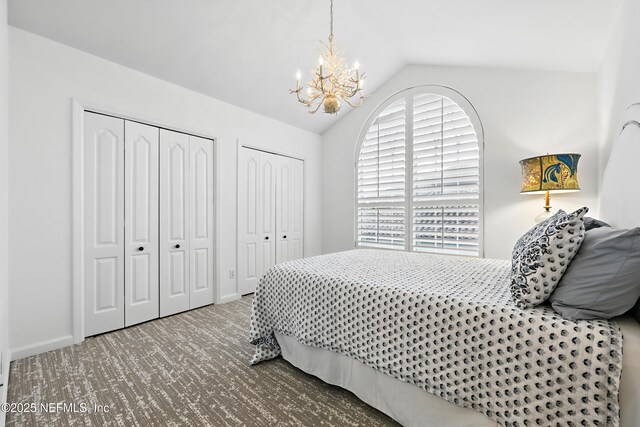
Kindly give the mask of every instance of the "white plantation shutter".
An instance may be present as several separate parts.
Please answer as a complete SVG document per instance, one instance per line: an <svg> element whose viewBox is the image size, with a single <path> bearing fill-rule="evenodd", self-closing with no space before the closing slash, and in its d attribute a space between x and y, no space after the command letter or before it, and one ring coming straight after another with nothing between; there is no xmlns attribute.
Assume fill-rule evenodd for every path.
<svg viewBox="0 0 640 427"><path fill-rule="evenodd" d="M406 125L405 120L405 100L401 99L388 107L377 117L366 134L361 147L358 165L358 178L357 241L360 246L400 249L405 249L405 219L406 215L405 202L405 165L406 161L405 142Z"/></svg>
<svg viewBox="0 0 640 427"><path fill-rule="evenodd" d="M413 212L412 223L412 250L470 255L479 255L480 150L477 137L470 119L464 111L453 101L443 96L430 94L421 94L413 97L413 170L412 203Z"/></svg>
<svg viewBox="0 0 640 427"><path fill-rule="evenodd" d="M480 256L481 182L480 145L471 119L459 105L445 96L429 93L409 94L385 109L373 122L365 136L360 152L358 166L358 183L357 244L362 247L381 247L415 251ZM411 168L405 167L409 160Z"/></svg>

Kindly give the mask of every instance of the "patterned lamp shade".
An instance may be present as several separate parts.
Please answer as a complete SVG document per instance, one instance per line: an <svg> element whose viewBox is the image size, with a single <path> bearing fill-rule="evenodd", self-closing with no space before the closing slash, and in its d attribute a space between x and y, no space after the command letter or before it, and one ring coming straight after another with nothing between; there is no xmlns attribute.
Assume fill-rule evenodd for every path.
<svg viewBox="0 0 640 427"><path fill-rule="evenodd" d="M571 154L559 154L538 156L519 161L522 168L522 193L538 193L562 191L580 191L578 180L577 171L578 164L581 154L569 153Z"/></svg>

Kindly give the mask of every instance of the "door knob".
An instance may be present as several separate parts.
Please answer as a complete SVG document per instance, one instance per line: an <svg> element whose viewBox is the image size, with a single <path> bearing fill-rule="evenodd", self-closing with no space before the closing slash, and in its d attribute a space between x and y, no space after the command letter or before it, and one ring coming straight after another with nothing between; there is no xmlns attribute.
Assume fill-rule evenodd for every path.
<svg viewBox="0 0 640 427"><path fill-rule="evenodd" d="M175 247L177 249L181 248L180 247L180 244L176 244Z"/></svg>
<svg viewBox="0 0 640 427"><path fill-rule="evenodd" d="M144 247L140 246L138 249L138 251L143 251L144 249Z"/></svg>
<svg viewBox="0 0 640 427"><path fill-rule="evenodd" d="M285 235L284 234L283 239L286 239L288 237Z"/></svg>
<svg viewBox="0 0 640 427"><path fill-rule="evenodd" d="M267 236L266 235L265 240L269 240L269 236Z"/></svg>

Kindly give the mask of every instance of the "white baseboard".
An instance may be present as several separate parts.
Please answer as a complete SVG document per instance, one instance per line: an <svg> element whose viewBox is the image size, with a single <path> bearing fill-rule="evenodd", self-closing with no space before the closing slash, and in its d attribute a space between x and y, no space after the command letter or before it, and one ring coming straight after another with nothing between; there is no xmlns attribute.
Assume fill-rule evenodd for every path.
<svg viewBox="0 0 640 427"><path fill-rule="evenodd" d="M227 295L220 298L218 302L218 304L222 304L231 302L239 300L241 297L241 295L237 294L230 294L232 295Z"/></svg>
<svg viewBox="0 0 640 427"><path fill-rule="evenodd" d="M7 403L8 390L11 355L11 351L8 350L4 352L4 359L2 362L3 368L2 389L1 387L0 404ZM0 427L4 427L5 425L6 412L0 410Z"/></svg>
<svg viewBox="0 0 640 427"><path fill-rule="evenodd" d="M11 361L16 360L53 350L72 345L74 344L74 339L72 335L65 336L37 343L17 348L11 350Z"/></svg>

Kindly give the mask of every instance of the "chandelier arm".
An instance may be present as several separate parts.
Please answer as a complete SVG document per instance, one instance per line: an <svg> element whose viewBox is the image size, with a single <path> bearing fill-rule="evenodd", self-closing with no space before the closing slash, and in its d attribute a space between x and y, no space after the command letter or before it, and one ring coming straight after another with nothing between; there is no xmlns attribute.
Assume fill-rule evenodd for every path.
<svg viewBox="0 0 640 427"><path fill-rule="evenodd" d="M358 102L347 102L351 107L356 108L360 107L362 104L363 99L364 101L364 96L360 96L362 97L358 98Z"/></svg>
<svg viewBox="0 0 640 427"><path fill-rule="evenodd" d="M349 98L350 98L357 95L361 90L360 88L356 87L350 94Z"/></svg>
<svg viewBox="0 0 640 427"><path fill-rule="evenodd" d="M343 101L349 105L350 107L355 108L356 108L356 105L351 103L348 98L343 98Z"/></svg>
<svg viewBox="0 0 640 427"><path fill-rule="evenodd" d="M341 81L340 76L336 77L338 78L333 78L332 81L333 86L338 89L342 89L350 87L350 85L348 85L348 81L346 82Z"/></svg>
<svg viewBox="0 0 640 427"><path fill-rule="evenodd" d="M309 85L310 88L314 90L315 90L315 98L319 97L323 92L322 88L319 86L317 81L312 81Z"/></svg>
<svg viewBox="0 0 640 427"><path fill-rule="evenodd" d="M323 93L318 91L317 91L311 95L307 102L308 102L308 106L311 107L314 102L318 99L322 97L323 97Z"/></svg>
<svg viewBox="0 0 640 427"><path fill-rule="evenodd" d="M358 101L354 103L350 102L349 99L343 98L343 99L347 104L353 108L357 108L362 105L362 104L364 97L360 96L362 97L358 98Z"/></svg>
<svg viewBox="0 0 640 427"><path fill-rule="evenodd" d="M300 92L301 92L301 88L300 88L296 90L290 90L291 95L292 94L295 93L297 97L298 102L308 105L309 103L309 101L305 99L303 98L305 97L301 97Z"/></svg>
<svg viewBox="0 0 640 427"><path fill-rule="evenodd" d="M338 83L337 87L339 92L341 92L343 98L344 97L352 97L356 95L360 89L357 85L350 85L342 84Z"/></svg>
<svg viewBox="0 0 640 427"><path fill-rule="evenodd" d="M358 79L351 77L350 76L349 81L355 84L356 84L361 81L363 81L366 77L364 73L360 75Z"/></svg>
<svg viewBox="0 0 640 427"><path fill-rule="evenodd" d="M322 107L323 102L321 101L320 101L314 110L310 111L312 110L309 111L310 114L315 114L319 109L321 105ZM323 98L324 100L324 97Z"/></svg>
<svg viewBox="0 0 640 427"><path fill-rule="evenodd" d="M322 97L318 95L319 96L314 96L313 98L309 100L309 106L311 107L318 99L322 98L324 97Z"/></svg>
<svg viewBox="0 0 640 427"><path fill-rule="evenodd" d="M349 90L353 87L357 86L357 83L350 79L349 80L345 82L341 82L340 80L336 80L335 82L336 86Z"/></svg>

